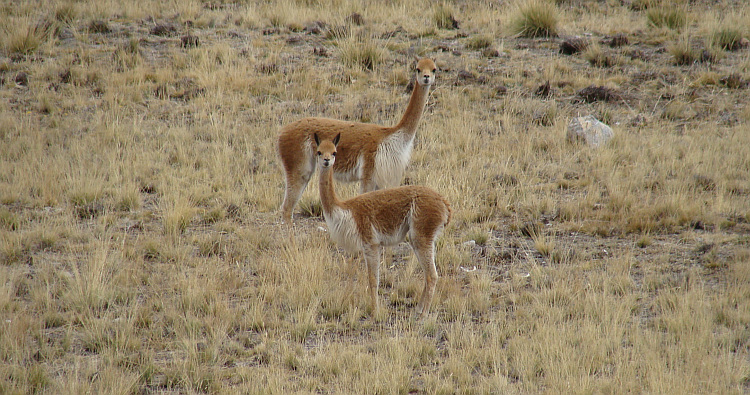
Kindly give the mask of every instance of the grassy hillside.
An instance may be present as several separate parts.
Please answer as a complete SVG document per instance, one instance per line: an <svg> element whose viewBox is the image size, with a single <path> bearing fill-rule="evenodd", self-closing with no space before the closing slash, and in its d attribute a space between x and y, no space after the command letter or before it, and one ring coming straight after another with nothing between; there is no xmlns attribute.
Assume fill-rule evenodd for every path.
<svg viewBox="0 0 750 395"><path fill-rule="evenodd" d="M578 0L448 1L289 0L281 2L221 1L18 1L0 3L0 393L558 393L562 392L745 393L750 391L750 72L750 7L741 1ZM382 316L370 316L362 261L353 268L326 235L314 179L296 211L294 226L282 226L278 213L284 182L276 157L275 138L281 125L309 115L392 125L405 111L415 56L434 58L439 69L404 182L433 187L450 201L455 214L436 247L439 282L431 316L418 322L410 319L424 277L407 244L392 249L381 270ZM613 127L616 137L600 150L565 141L566 127L572 117L591 114ZM359 186L337 184L340 196L355 196Z"/></svg>

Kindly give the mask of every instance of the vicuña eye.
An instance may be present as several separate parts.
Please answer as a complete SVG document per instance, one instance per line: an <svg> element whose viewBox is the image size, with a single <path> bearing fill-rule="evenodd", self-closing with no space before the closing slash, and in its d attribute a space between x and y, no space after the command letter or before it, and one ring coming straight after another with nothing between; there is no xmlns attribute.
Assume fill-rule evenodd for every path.
<svg viewBox="0 0 750 395"><path fill-rule="evenodd" d="M320 152L319 150L317 153L318 156L321 156L322 154L321 150Z"/></svg>
<svg viewBox="0 0 750 395"><path fill-rule="evenodd" d="M434 74L436 72L436 68L435 67L432 71Z"/></svg>
<svg viewBox="0 0 750 395"><path fill-rule="evenodd" d="M333 156L335 157L336 156L336 152L333 152L332 155Z"/></svg>

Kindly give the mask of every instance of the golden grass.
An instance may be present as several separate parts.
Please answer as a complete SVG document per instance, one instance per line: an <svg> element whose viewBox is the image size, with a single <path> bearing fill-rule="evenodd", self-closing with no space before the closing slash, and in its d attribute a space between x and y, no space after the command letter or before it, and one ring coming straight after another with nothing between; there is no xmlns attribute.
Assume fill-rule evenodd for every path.
<svg viewBox="0 0 750 395"><path fill-rule="evenodd" d="M745 102L750 69L746 50L730 51L713 32L726 23L684 23L680 33L646 28L648 11L661 6L654 0L614 6L592 1L559 2L557 30L574 35L592 34L592 43L618 31L627 34L631 43L615 49L597 43L590 54L559 55L559 38L513 38L510 24L517 10L488 2L436 5L432 2L297 1L278 2L53 2L45 11L29 0L2 7L0 74L0 393L410 393L523 393L554 392L745 393L750 381L750 202L749 108ZM329 239L321 217L315 179L305 193L293 227L278 222L283 182L275 155L275 135L281 125L304 116L323 116L385 124L395 123L405 107L414 54L433 57L441 70L419 129L407 182L430 186L450 200L455 216L438 241L436 263L440 277L432 314L420 322L408 318L424 283L420 267L405 244L391 249L381 271L381 315L371 317L362 260L348 261ZM570 117L593 113L614 127L616 138L598 150L565 142L565 129ZM679 66L669 49L684 45L688 36L725 51L714 61ZM151 24L170 23L200 38L200 46L182 48L179 38L150 35ZM620 92L623 101L586 103L576 100L577 92L593 84ZM49 21L50 30L16 47L40 21ZM710 12L701 2L681 5L688 18ZM449 14L461 24L457 30L438 24ZM338 185L341 196L354 196L358 186ZM347 26L346 35L329 37L327 28ZM346 24L352 11L363 16L363 25ZM106 24L110 33L89 30L95 20ZM721 82L735 73L741 80L731 88ZM488 57L481 51L497 45L499 57ZM539 86L548 83L549 95L536 95ZM741 20L748 8L738 4L736 13Z"/></svg>

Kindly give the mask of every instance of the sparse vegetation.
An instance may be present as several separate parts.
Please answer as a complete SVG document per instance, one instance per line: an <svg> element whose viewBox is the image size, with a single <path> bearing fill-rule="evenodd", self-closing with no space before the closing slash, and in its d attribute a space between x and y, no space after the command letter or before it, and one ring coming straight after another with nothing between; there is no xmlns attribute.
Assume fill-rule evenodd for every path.
<svg viewBox="0 0 750 395"><path fill-rule="evenodd" d="M666 11L663 0L529 2L552 12L556 34L583 37L592 47L562 55L548 33L512 31L519 9L480 2L360 1L225 2L138 2L54 1L47 3L19 0L0 10L0 393L744 393L750 379L750 176L747 159L750 155L747 49L732 49L738 34L747 39L745 26L719 14L714 2L681 1L674 7L686 17L682 24L645 29L650 9ZM423 272L406 243L388 250L393 265L381 266L381 315L371 318L362 259L351 262L337 250L325 229L315 180L305 191L293 227L278 224L284 182L275 152L278 127L307 115L395 124L405 108L415 54L436 59L437 83L424 114L404 183L433 187L451 202L454 217L435 247L439 279L431 315L420 322L409 319L423 286ZM572 116L593 114L614 128L615 138L598 150L565 142L565 126ZM601 44L612 31L625 31L630 43L618 47ZM359 186L336 184L342 198L356 195ZM734 1L732 11L740 19L750 12L746 3ZM181 45L181 33L199 37L201 45ZM482 53L495 44L501 52L495 58ZM346 20L356 10L365 23Z"/></svg>

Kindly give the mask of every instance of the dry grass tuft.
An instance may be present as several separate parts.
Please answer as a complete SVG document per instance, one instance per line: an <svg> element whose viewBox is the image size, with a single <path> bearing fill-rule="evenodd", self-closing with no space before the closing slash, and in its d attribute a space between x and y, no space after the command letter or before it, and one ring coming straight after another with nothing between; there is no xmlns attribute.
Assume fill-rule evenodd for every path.
<svg viewBox="0 0 750 395"><path fill-rule="evenodd" d="M494 41L493 37L489 35L484 34L480 35L473 36L469 39L466 45L468 49L476 50L480 50L491 47L493 45Z"/></svg>
<svg viewBox="0 0 750 395"><path fill-rule="evenodd" d="M682 38L668 47L668 52L673 56L675 64L682 65L689 65L699 61L701 58L701 52L686 38Z"/></svg>
<svg viewBox="0 0 750 395"><path fill-rule="evenodd" d="M358 34L350 34L350 35L335 42L338 50L339 56L344 65L371 71L376 69L378 66L386 61L388 57L388 52L383 43L378 38L370 36Z"/></svg>
<svg viewBox="0 0 750 395"><path fill-rule="evenodd" d="M728 22L723 22L721 25L716 27L711 33L709 39L711 44L719 47L725 50L732 51L736 51L742 47L742 41L745 34L745 29L741 25L731 24Z"/></svg>
<svg viewBox="0 0 750 395"><path fill-rule="evenodd" d="M683 28L687 25L687 13L684 7L678 6L669 6L663 5L656 7L649 7L646 13L646 17L649 24L656 27L665 27L674 30L679 30Z"/></svg>
<svg viewBox="0 0 750 395"><path fill-rule="evenodd" d="M445 3L439 3L435 8L433 18L436 25L438 29L459 29L459 22L455 19L454 15L454 11L451 6Z"/></svg>
<svg viewBox="0 0 750 395"><path fill-rule="evenodd" d="M0 38L4 50L12 54L19 55L27 55L35 52L46 42L52 37L56 28L55 23L46 19L35 20L27 16L26 18L10 19L6 20L0 27L2 34Z"/></svg>
<svg viewBox="0 0 750 395"><path fill-rule="evenodd" d="M557 37L558 31L559 11L552 2L544 0L525 0L517 3L517 9L510 23L510 28L513 33L523 37Z"/></svg>

